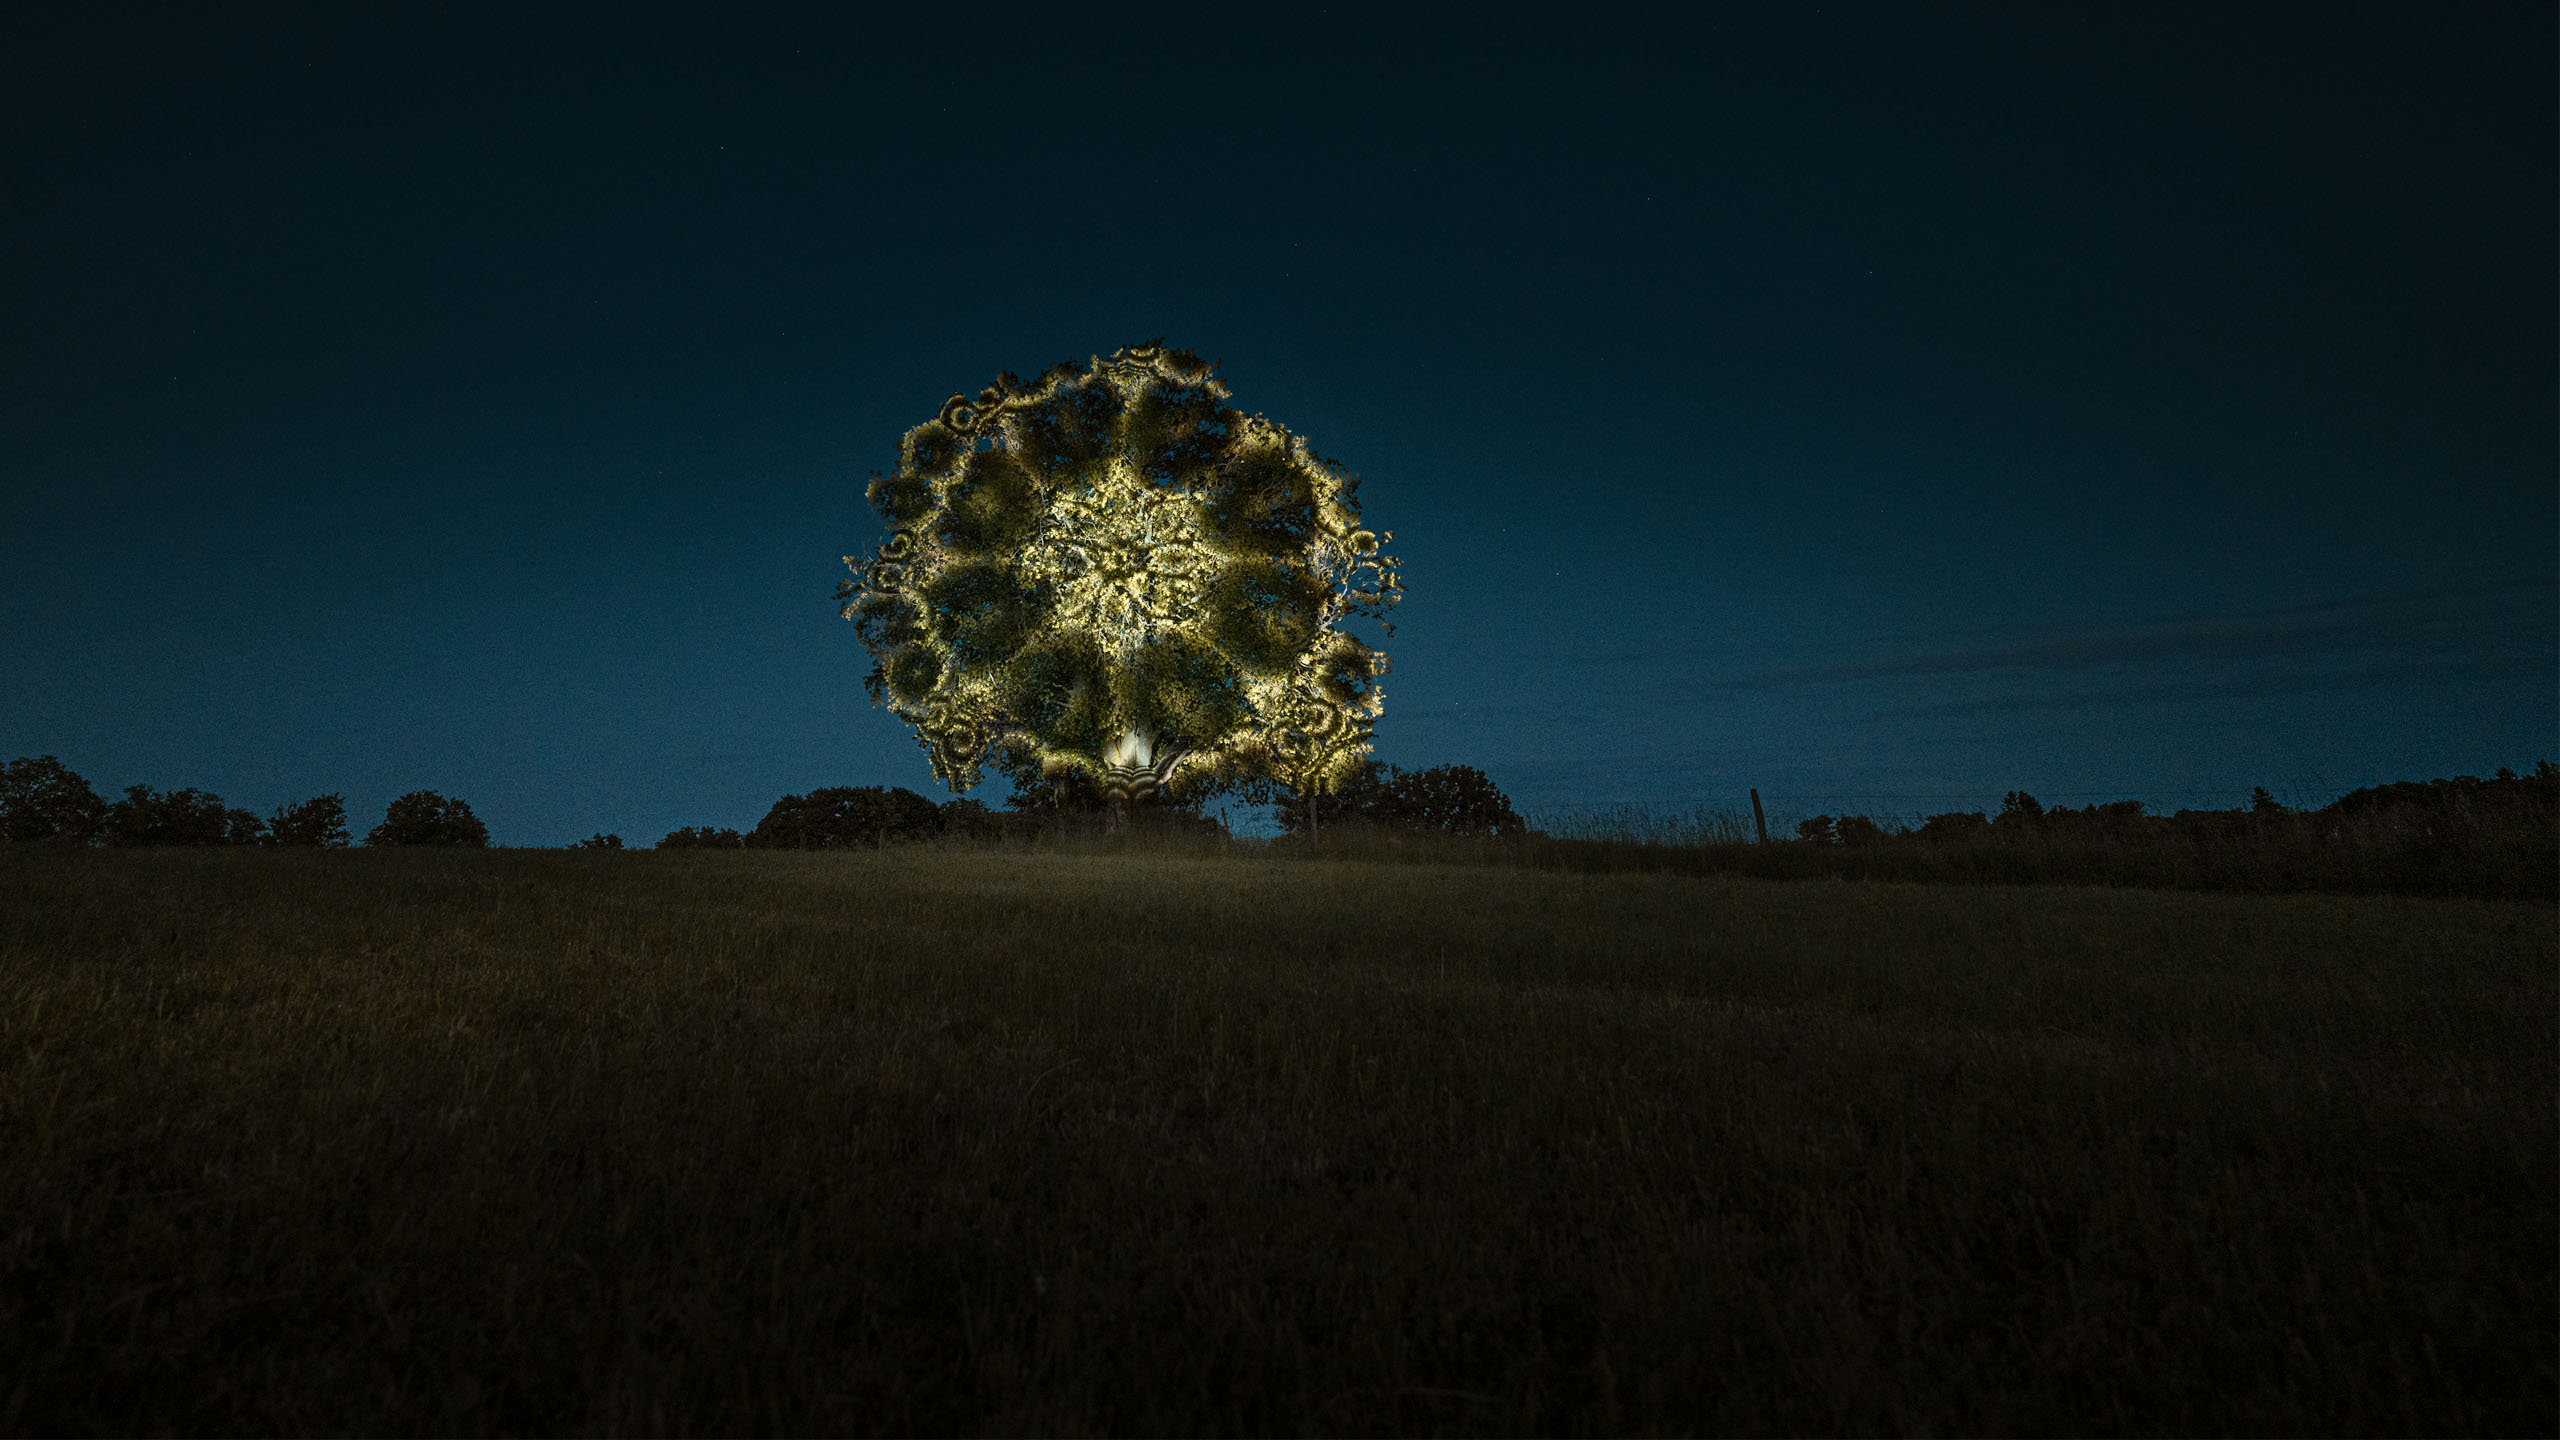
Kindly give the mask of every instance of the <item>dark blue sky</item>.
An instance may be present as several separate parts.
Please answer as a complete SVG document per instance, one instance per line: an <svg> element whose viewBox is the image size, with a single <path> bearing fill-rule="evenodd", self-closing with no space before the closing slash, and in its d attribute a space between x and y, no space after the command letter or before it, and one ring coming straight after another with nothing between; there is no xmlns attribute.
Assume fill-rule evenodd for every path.
<svg viewBox="0 0 2560 1440"><path fill-rule="evenodd" d="M1158 335L1219 358L1239 404L1285 423L1361 474L1371 523L1396 530L1408 584L1378 752L1398 764L1477 763L1532 809L1574 802L1738 806L1756 784L1781 814L1979 808L2015 785L2055 799L2227 805L2258 783L2298 797L2560 756L2554 17L2550 6L1845 7L1474 15L1091 9L876 25L841 8L641 19L619 9L263 12L84 5L0 10L0 754L56 753L100 787L196 785L256 807L342 790L361 829L413 787L466 796L504 844L754 821L776 795L834 783L934 787L919 750L860 690L868 661L830 600L841 557L877 540L860 483L951 392Z"/></svg>

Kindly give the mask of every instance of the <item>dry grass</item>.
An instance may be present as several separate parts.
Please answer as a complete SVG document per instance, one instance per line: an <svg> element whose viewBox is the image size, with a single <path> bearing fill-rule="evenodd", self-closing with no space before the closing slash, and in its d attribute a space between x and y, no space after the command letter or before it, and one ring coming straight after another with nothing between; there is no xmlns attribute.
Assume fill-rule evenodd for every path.
<svg viewBox="0 0 2560 1440"><path fill-rule="evenodd" d="M2552 909L2478 901L1888 885L1109 853L62 853L0 849L0 1429L21 1432L1648 1432L2551 1432L2560 1233Z"/></svg>

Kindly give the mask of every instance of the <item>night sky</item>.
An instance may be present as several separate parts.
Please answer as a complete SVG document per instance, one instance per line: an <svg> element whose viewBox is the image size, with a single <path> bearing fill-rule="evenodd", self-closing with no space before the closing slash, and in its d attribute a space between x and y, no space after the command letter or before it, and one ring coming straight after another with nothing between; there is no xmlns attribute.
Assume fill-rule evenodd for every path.
<svg viewBox="0 0 2560 1440"><path fill-rule="evenodd" d="M275 12L81 5L0 9L0 754L56 754L99 788L197 786L256 809L340 790L359 833L411 788L466 797L504 845L754 822L777 795L826 785L899 784L945 799L905 729L863 696L868 660L832 599L843 556L878 542L861 484L950 393L1156 336L1220 359L1239 406L1284 423L1360 475L1368 522L1395 531L1407 581L1377 754L1400 765L1477 764L1529 809L1627 803L1889 814L1996 807L2001 793L2211 807L2560 759L2560 391L2552 6L1808 6L1381 20L1372 8L983 7L889 28L840 8L639 19L621 8Z"/></svg>

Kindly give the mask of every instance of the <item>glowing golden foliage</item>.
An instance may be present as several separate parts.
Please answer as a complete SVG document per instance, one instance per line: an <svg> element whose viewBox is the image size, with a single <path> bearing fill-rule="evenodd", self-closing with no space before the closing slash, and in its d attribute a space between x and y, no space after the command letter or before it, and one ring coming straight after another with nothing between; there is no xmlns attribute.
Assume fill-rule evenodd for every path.
<svg viewBox="0 0 2560 1440"><path fill-rule="evenodd" d="M1300 789L1329 788L1367 755L1388 657L1340 628L1354 615L1381 621L1402 592L1384 534L1360 526L1355 480L1277 423L1230 409L1227 389L1194 353L1147 344L1055 368L1027 383L1008 373L973 397L957 395L904 438L895 474L873 477L868 497L894 533L871 557L848 557L843 612L878 662L869 682L873 697L915 727L937 775L956 790L976 784L990 760L1018 776L1081 768L1118 793L1143 794L1212 777L1268 777Z"/></svg>

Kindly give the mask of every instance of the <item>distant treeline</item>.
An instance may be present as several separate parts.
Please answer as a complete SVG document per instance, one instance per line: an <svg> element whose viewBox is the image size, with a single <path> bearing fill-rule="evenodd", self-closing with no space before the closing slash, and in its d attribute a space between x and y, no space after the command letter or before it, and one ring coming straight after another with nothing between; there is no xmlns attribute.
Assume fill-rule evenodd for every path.
<svg viewBox="0 0 2560 1440"><path fill-rule="evenodd" d="M128 786L123 799L107 803L80 777L51 755L13 760L0 767L0 842L131 847L257 845L337 849L351 844L343 795L332 792L279 808L264 819L249 809L228 807L219 796L188 787L164 793L143 785ZM390 802L383 821L364 838L367 845L486 847L488 831L464 801L418 790Z"/></svg>
<svg viewBox="0 0 2560 1440"><path fill-rule="evenodd" d="M1828 877L1932 883L2097 884L2242 891L2430 894L2547 901L2560 900L2560 769L2544 760L2527 776L2502 768L2493 778L2463 777L2365 787L2314 810L2286 807L2260 787L2247 807L2153 815L2138 800L2048 809L2025 791L2012 791L1997 814L1952 811L1903 826L1856 815L1819 815L1798 824L1795 838L1755 844L1746 818L1704 817L1682 843L1661 844L1647 816L1583 816L1533 837L1528 863L1583 870L1667 870L1787 879Z"/></svg>
<svg viewBox="0 0 2560 1440"><path fill-rule="evenodd" d="M1001 812L969 798L938 804L912 790L872 786L827 788L780 798L751 831L689 826L665 835L656 848L819 849L897 844L936 840L995 841L1106 831L1114 826L1110 804L1096 786L1078 776L1016 789ZM1528 828L1499 787L1474 766L1452 765L1409 771L1372 762L1339 793L1325 795L1316 803L1315 827L1344 826L1487 840L1517 839ZM1204 813L1205 798L1143 808L1130 824L1150 832L1224 837L1227 827ZM1310 828L1306 804L1266 790L1249 790L1244 798L1277 803L1284 836L1301 836ZM604 834L582 844L620 849L619 837Z"/></svg>
<svg viewBox="0 0 2560 1440"><path fill-rule="evenodd" d="M1946 812L1907 825L1862 815L1817 815L1763 844L1743 816L1707 815L1667 826L1652 814L1578 815L1532 828L1482 770L1459 764L1412 771L1371 763L1340 791L1313 802L1265 788L1243 798L1277 804L1278 852L1509 864L1588 871L1629 870L1947 883L2124 885L2217 890L2435 894L2560 901L2560 768L2545 760L2533 770L2361 788L2314 810L2289 808L2260 787L2246 807L2151 814L2139 800L2049 809L2025 791L2010 791L1998 812ZM1224 844L1230 833L1200 797L1142 808L1134 821L1117 821L1098 788L1073 778L1016 790L1003 811L966 798L939 803L904 787L826 787L777 799L753 829L683 826L657 841L658 849L822 850L930 843L1021 843L1127 832ZM351 843L342 796L324 794L260 817L202 791L132 787L110 804L50 755L0 766L0 842L128 846L344 846ZM489 833L464 801L421 790L399 797L365 838L366 845L487 846ZM620 835L597 834L576 848L625 849Z"/></svg>
<svg viewBox="0 0 2560 1440"><path fill-rule="evenodd" d="M342 794L324 794L261 817L193 787L164 793L139 784L111 804L53 756L13 760L0 769L0 843L132 846L272 845L335 848L352 843ZM970 798L940 803L903 787L829 787L779 798L752 830L687 825L663 836L655 848L820 850L945 840L992 841L1033 838L1113 828L1112 806L1090 780L1073 777L1015 791L1002 812ZM1482 839L1516 838L1527 830L1506 796L1479 770L1462 764L1408 772L1372 763L1341 793L1321 797L1317 823L1400 829ZM422 790L397 798L363 842L375 846L426 845L481 847L490 844L487 828L462 800ZM1146 832L1225 836L1225 825L1203 813L1205 795L1144 808L1134 824ZM1283 803L1283 830L1298 833L1309 823L1305 805ZM600 832L571 848L624 850L622 836Z"/></svg>
<svg viewBox="0 0 2560 1440"><path fill-rule="evenodd" d="M1997 837L2050 841L2068 836L2139 845L2175 839L2202 843L2279 832L2342 839L2350 826L2378 818L2420 836L2474 829L2530 829L2551 824L2560 795L2560 769L2544 760L2529 777L2504 768L2488 781L2472 776L2362 788L2315 810L2298 811L2279 802L2262 786L2254 790L2248 807L2216 810L2183 809L2166 816L2151 815L2140 800L2047 809L2030 792L2010 791L1998 813L1952 812L1927 817L1916 827L1882 824L1864 815L1816 816L1797 825L1797 842L1855 848L1897 844L1946 845Z"/></svg>

